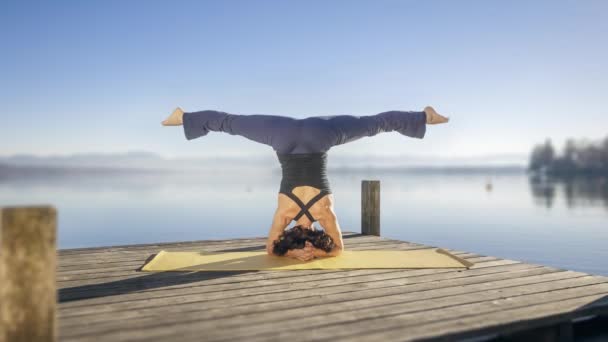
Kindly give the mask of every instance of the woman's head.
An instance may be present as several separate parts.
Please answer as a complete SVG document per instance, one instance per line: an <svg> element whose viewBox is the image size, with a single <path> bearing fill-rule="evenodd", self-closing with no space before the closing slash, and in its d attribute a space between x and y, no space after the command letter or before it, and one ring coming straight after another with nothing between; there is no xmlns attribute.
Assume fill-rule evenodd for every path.
<svg viewBox="0 0 608 342"><path fill-rule="evenodd" d="M290 229L284 230L277 240L274 241L273 253L277 255L283 255L290 249L300 249L305 247L305 242L308 241L316 248L329 252L335 247L335 245L331 237L322 230L319 230L313 227L309 228L299 225L297 225Z"/></svg>

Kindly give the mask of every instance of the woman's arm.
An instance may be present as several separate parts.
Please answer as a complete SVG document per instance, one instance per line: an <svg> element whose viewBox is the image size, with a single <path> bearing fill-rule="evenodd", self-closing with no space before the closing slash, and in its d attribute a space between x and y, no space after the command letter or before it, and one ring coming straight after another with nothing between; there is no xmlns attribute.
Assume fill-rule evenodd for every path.
<svg viewBox="0 0 608 342"><path fill-rule="evenodd" d="M331 252L325 252L327 251L318 248L314 248L313 251L313 256L316 257L334 257L340 255L343 250L336 247L335 248L330 251Z"/></svg>
<svg viewBox="0 0 608 342"><path fill-rule="evenodd" d="M289 223L289 219L277 208L274 215L272 224L269 232L267 241L266 246L266 250L269 255L274 255L273 250L273 246L274 248L273 242L278 239L283 232L285 228Z"/></svg>
<svg viewBox="0 0 608 342"><path fill-rule="evenodd" d="M327 234L331 237L334 242L335 246L329 253L321 249L315 248L314 247L313 254L315 257L336 256L340 255L344 249L344 246L340 227L335 213L331 204L328 208L327 213L321 216L318 220L321 225L324 229Z"/></svg>
<svg viewBox="0 0 608 342"><path fill-rule="evenodd" d="M308 241L307 244L304 248L300 249L292 249L288 250L286 254L283 256L285 256L301 260L302 261L307 261L312 259L315 257L313 253L314 248L312 245L308 245Z"/></svg>

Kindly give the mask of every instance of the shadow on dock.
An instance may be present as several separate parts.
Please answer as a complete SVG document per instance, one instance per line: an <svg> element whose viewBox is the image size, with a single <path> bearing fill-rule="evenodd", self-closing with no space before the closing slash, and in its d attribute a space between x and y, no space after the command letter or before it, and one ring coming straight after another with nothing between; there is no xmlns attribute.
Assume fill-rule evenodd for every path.
<svg viewBox="0 0 608 342"><path fill-rule="evenodd" d="M147 274L138 277L97 284L92 284L59 289L58 294L58 299L60 303L87 299L93 298L127 294L133 292L160 288L202 281L228 277L248 273L254 273L259 271L207 271L203 272L195 271L173 271L157 273ZM213 252L235 252L258 251L266 249L264 245L254 246L219 250ZM357 238L363 236L363 234L353 234L349 235L344 235L343 239ZM142 267L154 258L157 254L153 254L136 270L140 272Z"/></svg>

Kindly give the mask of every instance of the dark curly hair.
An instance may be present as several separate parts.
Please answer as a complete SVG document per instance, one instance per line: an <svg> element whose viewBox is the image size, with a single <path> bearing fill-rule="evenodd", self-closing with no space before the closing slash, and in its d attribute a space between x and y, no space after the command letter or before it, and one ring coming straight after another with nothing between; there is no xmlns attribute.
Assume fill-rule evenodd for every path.
<svg viewBox="0 0 608 342"><path fill-rule="evenodd" d="M305 247L305 242L310 241L313 246L329 253L335 246L333 239L323 230L318 229L314 227L311 229L298 225L290 229L284 230L277 240L274 241L273 253L280 256L284 255L289 249L301 249Z"/></svg>

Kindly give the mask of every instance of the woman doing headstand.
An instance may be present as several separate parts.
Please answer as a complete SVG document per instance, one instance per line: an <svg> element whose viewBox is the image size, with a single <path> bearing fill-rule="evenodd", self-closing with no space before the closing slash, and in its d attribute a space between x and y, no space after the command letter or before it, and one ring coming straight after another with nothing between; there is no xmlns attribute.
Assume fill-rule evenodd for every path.
<svg viewBox="0 0 608 342"><path fill-rule="evenodd" d="M266 247L267 254L273 254L273 244L293 220L300 226L312 229L313 222L318 221L326 233L333 241L335 246L330 252L314 247L308 241L305 248L291 249L284 255L305 261L318 257L339 255L344 249L341 231L334 209L334 199L328 182L326 170L327 152L331 147L383 132L396 131L405 136L422 139L426 131L426 124L446 123L450 119L440 115L428 105L423 111L389 111L367 116L338 115L332 116L317 116L299 119L276 115L253 114L249 115L235 114L212 110L185 112L178 107L162 124L166 126L183 126L186 139L190 140L204 136L211 131L239 135L256 142L271 146L275 151L282 168L282 177L278 197L278 204L268 236Z"/></svg>

